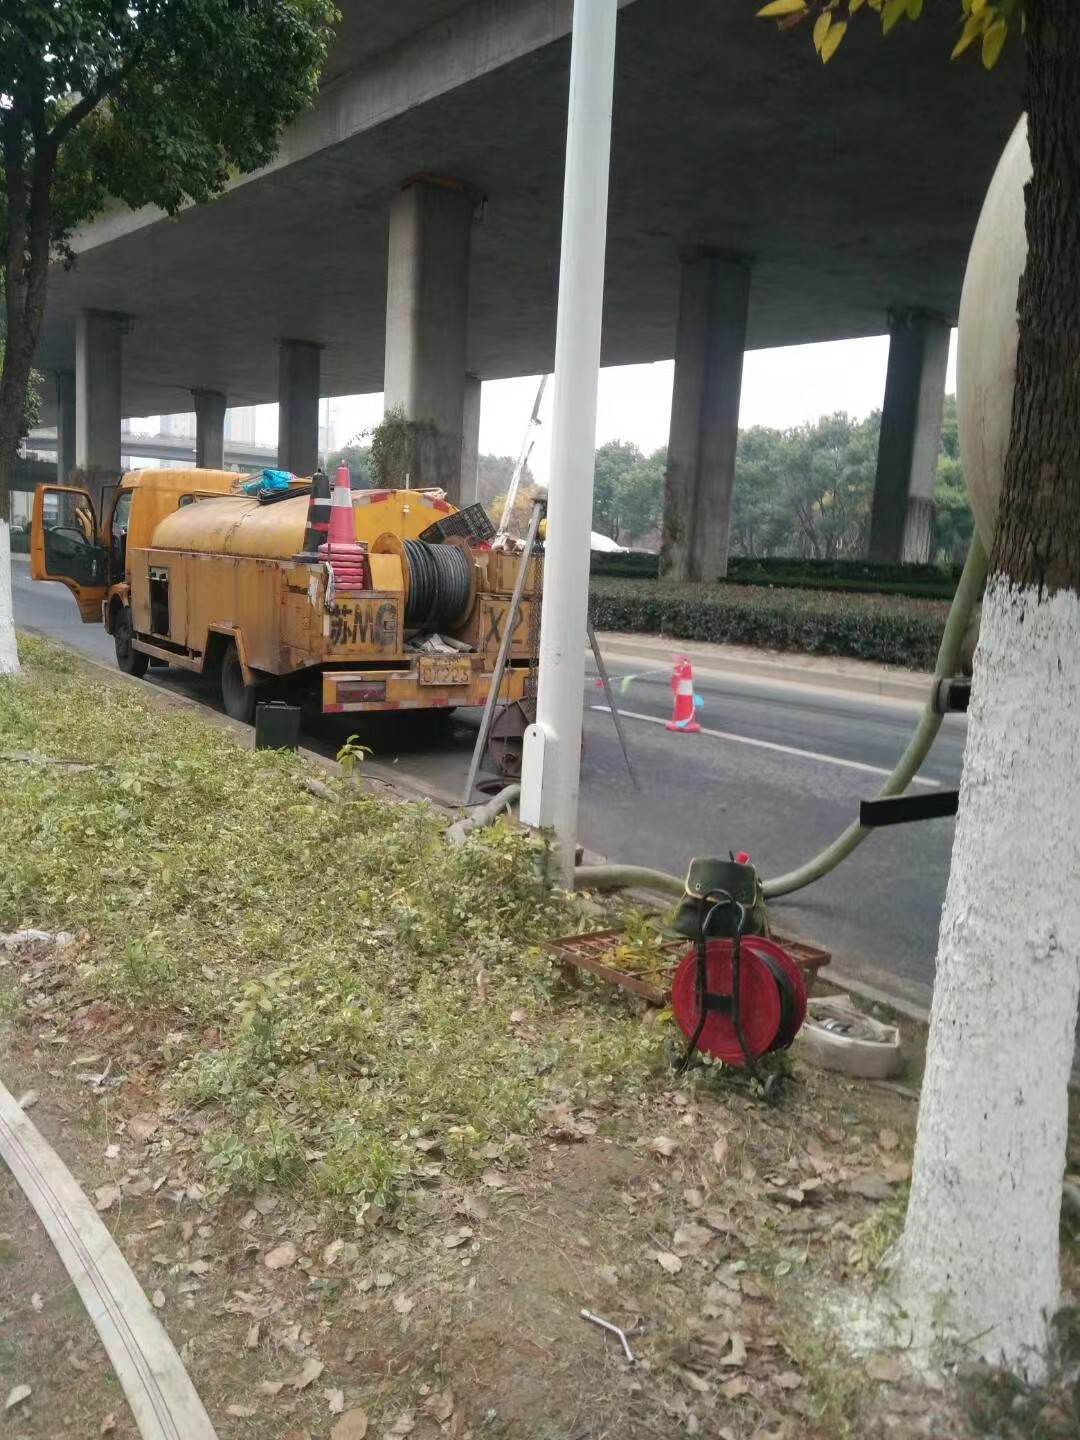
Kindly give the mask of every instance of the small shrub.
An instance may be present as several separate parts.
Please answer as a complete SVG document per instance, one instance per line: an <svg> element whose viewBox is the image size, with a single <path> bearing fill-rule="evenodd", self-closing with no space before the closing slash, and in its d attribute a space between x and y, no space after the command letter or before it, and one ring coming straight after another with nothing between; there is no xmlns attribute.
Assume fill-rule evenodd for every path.
<svg viewBox="0 0 1080 1440"><path fill-rule="evenodd" d="M590 614L596 629L645 634L663 634L677 639L849 657L919 669L933 669L948 612L947 603L868 595L858 596L794 590L775 590L729 585L681 585L664 582L596 578L591 587Z"/></svg>

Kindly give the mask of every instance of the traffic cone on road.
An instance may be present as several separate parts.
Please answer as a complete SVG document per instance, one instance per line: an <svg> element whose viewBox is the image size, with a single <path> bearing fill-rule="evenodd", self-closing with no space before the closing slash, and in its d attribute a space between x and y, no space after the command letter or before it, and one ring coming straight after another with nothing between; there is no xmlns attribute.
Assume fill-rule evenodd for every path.
<svg viewBox="0 0 1080 1440"><path fill-rule="evenodd" d="M670 731L681 731L689 733L698 733L701 729L695 717L697 703L694 693L692 667L690 661L685 657L675 657L671 686L674 694L674 705L672 721L667 722L666 728Z"/></svg>
<svg viewBox="0 0 1080 1440"><path fill-rule="evenodd" d="M338 470L332 494L327 541L318 547L318 555L332 567L336 589L341 590L360 590L367 587L367 549L356 541L350 472L347 466L341 465Z"/></svg>

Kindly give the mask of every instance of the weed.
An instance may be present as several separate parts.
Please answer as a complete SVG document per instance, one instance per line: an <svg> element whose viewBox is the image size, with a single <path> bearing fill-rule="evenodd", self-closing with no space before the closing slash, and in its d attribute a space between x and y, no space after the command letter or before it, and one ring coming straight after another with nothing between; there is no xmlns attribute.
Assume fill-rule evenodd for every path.
<svg viewBox="0 0 1080 1440"><path fill-rule="evenodd" d="M0 1024L7 1024L14 1020L19 1013L22 1003L22 997L18 984L12 977L0 977Z"/></svg>
<svg viewBox="0 0 1080 1440"><path fill-rule="evenodd" d="M23 678L0 686L0 724L8 744L92 763L86 772L9 767L0 773L8 862L0 870L0 921L89 931L98 960L81 967L78 1000L121 1003L141 1027L168 1035L168 1085L176 1102L207 1109L206 1166L216 1186L248 1189L274 1181L347 1205L393 1206L429 1180L432 1164L462 1179L480 1172L493 1145L503 1153L540 1128L544 1107L580 1090L643 1086L662 1061L662 1046L621 1001L592 988L554 1005L555 976L536 942L576 926L576 902L542 884L545 845L502 823L473 834L456 850L444 842L445 819L427 803L389 804L352 783L329 780L339 804L310 795L300 756L238 749L231 736L193 715L153 709L136 692L70 675L44 646L32 649ZM349 742L345 762L359 763L364 749Z"/></svg>

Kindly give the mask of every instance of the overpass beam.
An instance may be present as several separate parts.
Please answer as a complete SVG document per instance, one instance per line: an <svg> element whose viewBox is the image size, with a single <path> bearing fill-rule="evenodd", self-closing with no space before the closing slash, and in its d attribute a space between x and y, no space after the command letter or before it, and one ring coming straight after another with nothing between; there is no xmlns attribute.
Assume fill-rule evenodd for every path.
<svg viewBox="0 0 1080 1440"><path fill-rule="evenodd" d="M470 241L474 203L460 186L426 180L411 181L394 197L390 213L384 385L386 412L400 408L408 424L407 471L412 488L439 486L456 502L461 493Z"/></svg>
<svg viewBox="0 0 1080 1440"><path fill-rule="evenodd" d="M226 398L222 392L196 388L192 392L196 420L195 463L197 468L220 470L224 468L224 441Z"/></svg>
<svg viewBox="0 0 1080 1440"><path fill-rule="evenodd" d="M665 490L661 569L664 575L679 581L711 580L726 573L738 430L738 422L750 287L750 266L740 258L700 252L682 257L674 377Z"/></svg>
<svg viewBox="0 0 1080 1440"><path fill-rule="evenodd" d="M126 316L112 313L85 311L78 316L76 325L75 412L75 467L83 472L83 478L100 512L104 488L118 479L122 468L121 432L122 337L128 323Z"/></svg>
<svg viewBox="0 0 1080 1440"><path fill-rule="evenodd" d="M57 484L67 484L76 464L76 384L74 371L57 371L55 377L57 412Z"/></svg>
<svg viewBox="0 0 1080 1440"><path fill-rule="evenodd" d="M461 460L461 477L458 504L463 507L474 503L477 499L478 482L479 438L482 384L480 377L467 373L465 380Z"/></svg>
<svg viewBox="0 0 1080 1440"><path fill-rule="evenodd" d="M310 476L318 467L320 367L321 345L309 341L286 339L279 343L279 379L278 466L299 476Z"/></svg>
<svg viewBox="0 0 1080 1440"><path fill-rule="evenodd" d="M934 502L951 328L946 320L909 309L890 314L890 345L868 548L869 559L888 562L931 560L933 550Z"/></svg>

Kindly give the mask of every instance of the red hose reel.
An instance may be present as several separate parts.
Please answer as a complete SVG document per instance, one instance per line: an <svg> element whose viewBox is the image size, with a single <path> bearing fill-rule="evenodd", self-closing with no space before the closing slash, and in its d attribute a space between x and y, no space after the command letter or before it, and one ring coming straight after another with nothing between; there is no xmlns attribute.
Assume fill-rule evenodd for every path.
<svg viewBox="0 0 1080 1440"><path fill-rule="evenodd" d="M806 985L800 967L777 943L763 936L745 935L735 940L718 938L705 941L703 958L700 945L689 948L678 966L672 982L671 999L674 1018L691 1045L687 1061L696 1049L729 1065L752 1067L763 1055L789 1047L805 1020L807 1005Z"/></svg>

